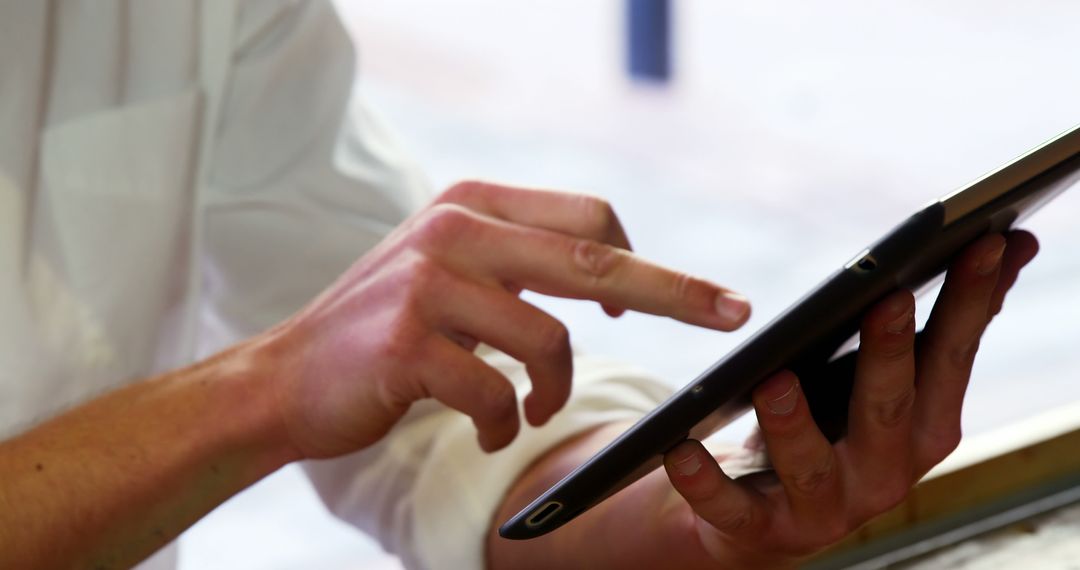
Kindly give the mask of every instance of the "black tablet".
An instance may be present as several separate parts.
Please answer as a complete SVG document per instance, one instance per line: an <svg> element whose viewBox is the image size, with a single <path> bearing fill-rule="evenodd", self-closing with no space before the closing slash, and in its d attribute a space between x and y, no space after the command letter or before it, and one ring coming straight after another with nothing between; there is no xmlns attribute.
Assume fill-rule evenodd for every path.
<svg viewBox="0 0 1080 570"><path fill-rule="evenodd" d="M990 232L1003 232L1080 179L1080 126L1056 138L1002 168L923 208L858 255L800 300L501 526L500 536L511 539L529 539L550 532L661 465L663 453L687 438L703 439L750 409L750 392L761 381L780 369L792 369L798 376L815 420L829 438L838 439L844 430L854 357L837 354L857 333L862 314L884 296L901 287L917 291L942 275L952 256L975 239Z"/></svg>

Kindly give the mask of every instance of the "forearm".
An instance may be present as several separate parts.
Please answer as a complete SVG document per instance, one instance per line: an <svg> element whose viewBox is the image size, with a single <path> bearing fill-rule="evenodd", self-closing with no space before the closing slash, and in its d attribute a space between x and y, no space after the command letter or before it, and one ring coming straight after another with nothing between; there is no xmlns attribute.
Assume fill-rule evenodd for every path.
<svg viewBox="0 0 1080 570"><path fill-rule="evenodd" d="M183 370L142 381L89 402L0 445L0 567L127 567L148 556L227 498L294 458L276 416L273 391L260 385L264 363L256 361L250 342Z"/></svg>

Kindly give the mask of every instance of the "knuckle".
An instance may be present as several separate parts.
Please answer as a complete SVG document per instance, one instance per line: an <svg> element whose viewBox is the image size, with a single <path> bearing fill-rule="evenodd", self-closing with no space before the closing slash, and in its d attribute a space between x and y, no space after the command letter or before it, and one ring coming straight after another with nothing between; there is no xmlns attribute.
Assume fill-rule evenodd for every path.
<svg viewBox="0 0 1080 570"><path fill-rule="evenodd" d="M709 518L708 522L719 531L734 534L747 531L756 527L753 511L743 508L733 510L720 512Z"/></svg>
<svg viewBox="0 0 1080 570"><path fill-rule="evenodd" d="M516 394L512 385L507 380L491 381L485 385L483 395L483 414L488 418L494 420L500 420L505 418L516 412Z"/></svg>
<svg viewBox="0 0 1080 570"><path fill-rule="evenodd" d="M720 291L716 286L687 273L677 271L672 273L670 282L671 300L675 307L690 307L705 313L715 311L715 303Z"/></svg>
<svg viewBox="0 0 1080 570"><path fill-rule="evenodd" d="M674 299L679 300L687 299L691 294L694 289L695 279L688 274L679 272L674 275L672 282L672 295Z"/></svg>
<svg viewBox="0 0 1080 570"><path fill-rule="evenodd" d="M972 341L954 348L948 352L948 360L951 367L958 371L966 373L971 367L979 348L981 339L978 337Z"/></svg>
<svg viewBox="0 0 1080 570"><path fill-rule="evenodd" d="M408 265L406 278L407 288L410 292L422 294L423 292L431 290L440 286L444 275L442 270L435 262L428 258L420 256L416 256Z"/></svg>
<svg viewBox="0 0 1080 570"><path fill-rule="evenodd" d="M398 315L391 322L385 333L381 337L381 341L378 345L377 351L380 357L386 361L395 364L408 360L411 356L418 339L410 323L410 317L406 315Z"/></svg>
<svg viewBox="0 0 1080 570"><path fill-rule="evenodd" d="M474 228L477 221L474 215L468 209L455 204L441 203L430 207L420 221L416 230L417 237L422 247L438 249L458 238L464 233Z"/></svg>
<svg viewBox="0 0 1080 570"><path fill-rule="evenodd" d="M462 180L452 185L441 194L438 200L441 203L456 203L467 199L477 193L483 185L481 182L474 180Z"/></svg>
<svg viewBox="0 0 1080 570"><path fill-rule="evenodd" d="M573 258L576 266L586 275L595 282L599 281L612 274L620 263L622 258L618 251L611 247L591 240L579 240L574 244Z"/></svg>
<svg viewBox="0 0 1080 570"><path fill-rule="evenodd" d="M538 336L537 348L542 354L549 355L561 354L567 351L570 345L570 334L568 328L562 323L553 319L542 329Z"/></svg>
<svg viewBox="0 0 1080 570"><path fill-rule="evenodd" d="M829 454L805 469L793 471L790 475L789 479L796 490L805 496L815 496L827 490L832 483L835 473L833 454Z"/></svg>
<svg viewBox="0 0 1080 570"><path fill-rule="evenodd" d="M698 308L702 311L707 312L713 311L716 298L720 291L714 286L703 280L683 272L675 272L670 281L670 288L671 299L677 306L688 306Z"/></svg>
<svg viewBox="0 0 1080 570"><path fill-rule="evenodd" d="M901 393L881 401L872 403L871 410L874 419L881 425L887 427L896 427L900 425L911 415L916 399L916 393L914 387L908 386Z"/></svg>
<svg viewBox="0 0 1080 570"><path fill-rule="evenodd" d="M421 344L420 339L409 326L405 326L399 323L393 323L375 347L375 358L385 365L379 368L381 372L374 375L374 385L377 401L382 403L385 409L403 413L413 402L431 397L430 391L420 375L407 364L415 358L416 347Z"/></svg>

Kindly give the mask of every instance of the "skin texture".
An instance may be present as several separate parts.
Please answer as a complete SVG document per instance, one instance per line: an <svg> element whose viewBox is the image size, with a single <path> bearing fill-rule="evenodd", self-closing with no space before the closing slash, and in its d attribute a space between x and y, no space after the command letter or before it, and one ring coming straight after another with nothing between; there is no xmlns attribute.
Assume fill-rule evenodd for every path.
<svg viewBox="0 0 1080 570"><path fill-rule="evenodd" d="M1007 236L989 235L971 245L955 259L919 346L915 346L914 303L910 292L898 291L874 307L864 318L849 424L849 436L831 445L813 423L796 378L791 372L780 372L757 387L753 399L763 441L776 471L774 475L733 481L725 475L711 455L696 441L685 441L666 453L664 466L557 531L534 540L518 542L498 539L496 526L591 455L628 426L607 426L563 444L526 470L508 494L494 520L487 544L488 563L495 568L787 568L842 538L901 501L913 484L954 449L960 440L961 407L976 350L985 327L999 310L1020 269L1035 256L1039 246L1031 234L1015 231Z"/></svg>
<svg viewBox="0 0 1080 570"><path fill-rule="evenodd" d="M472 353L479 341L489 344L524 362L533 386L523 405L525 419L536 426L545 423L568 399L572 370L568 333L561 323L518 297L521 290L598 301L611 316L634 309L728 331L745 323L751 309L745 299L712 283L651 264L631 253L626 235L608 203L593 197L472 182L459 184L399 227L311 303L287 321L204 362L106 394L0 444L0 568L128 567L151 554L225 499L292 460L331 457L359 450L379 440L418 399L434 398L473 418L481 447L490 451L506 446L520 427L518 404L510 382Z"/></svg>
<svg viewBox="0 0 1080 570"><path fill-rule="evenodd" d="M132 385L89 402L0 445L0 568L125 568L148 556L227 498L296 457L282 443L286 435L274 413L273 401L257 382L262 371L247 349L238 348L186 369Z"/></svg>

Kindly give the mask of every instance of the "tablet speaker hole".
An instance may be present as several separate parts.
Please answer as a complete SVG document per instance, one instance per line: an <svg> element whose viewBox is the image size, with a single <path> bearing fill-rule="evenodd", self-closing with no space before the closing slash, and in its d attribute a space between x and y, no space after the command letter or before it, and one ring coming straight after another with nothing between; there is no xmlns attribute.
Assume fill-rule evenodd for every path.
<svg viewBox="0 0 1080 570"><path fill-rule="evenodd" d="M531 527L537 527L542 525L550 519L563 508L563 504L557 501L549 501L540 508L535 511L525 522L526 526Z"/></svg>

